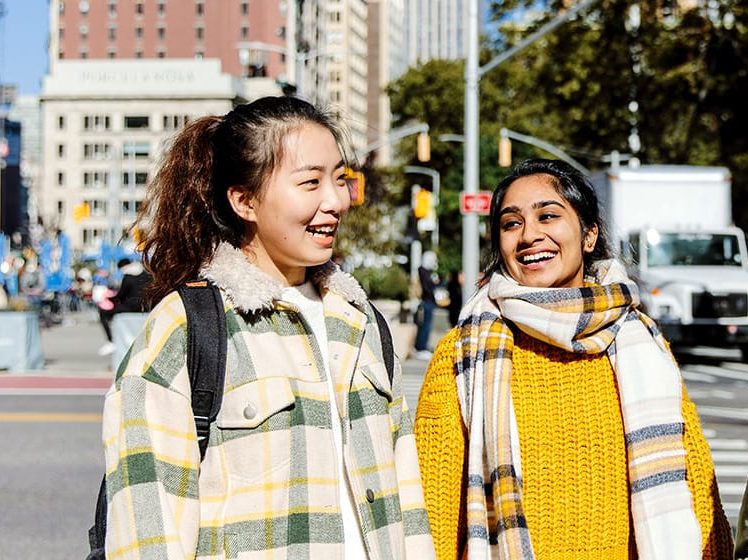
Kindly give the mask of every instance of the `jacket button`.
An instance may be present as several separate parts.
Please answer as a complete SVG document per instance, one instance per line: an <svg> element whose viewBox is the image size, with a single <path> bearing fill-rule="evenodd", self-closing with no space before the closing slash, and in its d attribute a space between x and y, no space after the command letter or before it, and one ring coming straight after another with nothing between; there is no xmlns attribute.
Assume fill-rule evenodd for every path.
<svg viewBox="0 0 748 560"><path fill-rule="evenodd" d="M366 497L369 503L373 503L375 497L374 493L372 489L367 489L366 492Z"/></svg>
<svg viewBox="0 0 748 560"><path fill-rule="evenodd" d="M246 419L251 420L257 415L257 410L254 405L250 403L245 408L243 412L243 415Z"/></svg>

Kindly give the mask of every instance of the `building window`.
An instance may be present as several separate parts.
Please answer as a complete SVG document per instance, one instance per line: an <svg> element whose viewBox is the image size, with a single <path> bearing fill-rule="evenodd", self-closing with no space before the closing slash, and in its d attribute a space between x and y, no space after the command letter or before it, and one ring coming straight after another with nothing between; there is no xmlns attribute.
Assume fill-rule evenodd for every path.
<svg viewBox="0 0 748 560"><path fill-rule="evenodd" d="M124 116L124 129L144 129L149 127L149 116Z"/></svg>
<svg viewBox="0 0 748 560"><path fill-rule="evenodd" d="M85 143L84 146L84 151L83 155L84 159L107 159L110 154L110 145L105 143Z"/></svg>
<svg viewBox="0 0 748 560"><path fill-rule="evenodd" d="M88 54L87 50L81 50L79 53L79 58L82 59L86 59L88 58Z"/></svg>
<svg viewBox="0 0 748 560"><path fill-rule="evenodd" d="M64 215L65 206L65 202L61 200L57 200L57 212L58 216L60 216Z"/></svg>
<svg viewBox="0 0 748 560"><path fill-rule="evenodd" d="M148 181L148 173L140 171L136 172L129 171L131 172L123 172L122 177L122 185L128 187L133 186L138 187L142 187L146 185Z"/></svg>
<svg viewBox="0 0 748 560"><path fill-rule="evenodd" d="M58 30L58 39L59 41L63 41L64 37L64 28L60 27Z"/></svg>
<svg viewBox="0 0 748 560"><path fill-rule="evenodd" d="M58 52L58 59L63 59L65 58L64 53L65 52L61 50L59 51Z"/></svg>
<svg viewBox="0 0 748 560"><path fill-rule="evenodd" d="M244 40L248 39L249 31L248 27L243 25L240 29L240 36L242 40Z"/></svg>
<svg viewBox="0 0 748 560"><path fill-rule="evenodd" d="M141 39L142 39L143 35L143 28L141 27L136 27L135 32L136 38Z"/></svg>
<svg viewBox="0 0 748 560"><path fill-rule="evenodd" d="M196 5L196 13L199 17L200 16L204 15L204 6L203 2L197 2Z"/></svg>
<svg viewBox="0 0 748 560"><path fill-rule="evenodd" d="M109 0L108 7L108 13L110 17L115 17L117 13L117 4L116 0Z"/></svg>
<svg viewBox="0 0 748 560"><path fill-rule="evenodd" d="M135 57L136 59L140 59L143 58L143 52L139 50L135 52Z"/></svg>
<svg viewBox="0 0 748 560"><path fill-rule="evenodd" d="M157 58L165 58L165 51L161 49L160 48L157 52Z"/></svg>
<svg viewBox="0 0 748 560"><path fill-rule="evenodd" d="M103 188L108 186L109 182L109 172L96 172L84 172L83 177L83 184L84 188Z"/></svg>
<svg viewBox="0 0 748 560"><path fill-rule="evenodd" d="M135 6L136 15L137 14L142 15L144 12L144 7L142 2L137 2Z"/></svg>
<svg viewBox="0 0 748 560"><path fill-rule="evenodd" d="M116 57L116 50L112 49L108 49L107 53L107 57L110 59L115 59Z"/></svg>
<svg viewBox="0 0 748 560"><path fill-rule="evenodd" d="M335 23L339 23L341 20L341 12L337 10L332 10L330 13L330 18L331 22Z"/></svg>
<svg viewBox="0 0 748 560"><path fill-rule="evenodd" d="M108 27L108 39L111 40L115 40L116 38L116 25L112 24Z"/></svg>
<svg viewBox="0 0 748 560"><path fill-rule="evenodd" d="M104 130L111 130L111 121L109 115L85 115L83 119L83 129L88 131L89 130L95 130L99 131Z"/></svg>
<svg viewBox="0 0 748 560"><path fill-rule="evenodd" d="M87 14L89 10L89 2L86 0L80 0L79 5L79 10L81 14Z"/></svg>
<svg viewBox="0 0 748 560"><path fill-rule="evenodd" d="M107 202L104 200L94 199L89 200L84 201L88 206L90 210L90 216L96 216L101 217L106 216L107 212Z"/></svg>
<svg viewBox="0 0 748 560"><path fill-rule="evenodd" d="M157 31L158 39L163 40L165 39L166 29L165 27L161 26L157 28Z"/></svg>
<svg viewBox="0 0 748 560"><path fill-rule="evenodd" d="M162 16L164 15L166 11L166 7L165 2L162 1L157 4L157 8L158 14Z"/></svg>
<svg viewBox="0 0 748 560"><path fill-rule="evenodd" d="M65 176L64 172L58 172L57 175L57 186L62 187L66 186L65 185Z"/></svg>
<svg viewBox="0 0 748 560"><path fill-rule="evenodd" d="M247 14L248 16L248 3L247 1L243 1L241 4L241 14L246 16Z"/></svg>
<svg viewBox="0 0 748 560"><path fill-rule="evenodd" d="M59 115L58 118L58 128L59 130L63 130L65 127L65 116L63 115Z"/></svg>
<svg viewBox="0 0 748 560"><path fill-rule="evenodd" d="M58 9L59 14L64 14L65 6L64 0L63 2L62 0L59 2Z"/></svg>
<svg viewBox="0 0 748 560"><path fill-rule="evenodd" d="M57 152L58 158L64 158L65 156L65 145L61 143L57 145Z"/></svg>
<svg viewBox="0 0 748 560"><path fill-rule="evenodd" d="M196 36L197 40L202 40L204 36L204 28L202 27L197 27L196 30Z"/></svg>
<svg viewBox="0 0 748 560"><path fill-rule="evenodd" d="M127 142L123 144L123 156L126 160L132 158L139 159L147 159L150 155L150 144L147 142Z"/></svg>
<svg viewBox="0 0 748 560"><path fill-rule="evenodd" d="M177 130L183 127L189 120L189 115L164 115L162 123L163 123L163 129L167 131L173 130Z"/></svg>
<svg viewBox="0 0 748 560"><path fill-rule="evenodd" d="M88 33L88 26L85 24L81 24L79 27L80 39L81 41L85 41L87 39Z"/></svg>
<svg viewBox="0 0 748 560"><path fill-rule="evenodd" d="M204 52L201 50L196 50L195 53L195 59L200 60L202 60L204 57Z"/></svg>

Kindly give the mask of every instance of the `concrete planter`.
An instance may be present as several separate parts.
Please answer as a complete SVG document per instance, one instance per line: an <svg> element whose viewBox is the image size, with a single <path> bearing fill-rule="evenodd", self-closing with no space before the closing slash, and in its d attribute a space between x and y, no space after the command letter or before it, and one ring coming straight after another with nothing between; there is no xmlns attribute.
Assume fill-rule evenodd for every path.
<svg viewBox="0 0 748 560"><path fill-rule="evenodd" d="M35 311L16 312L3 310L0 314L0 370L6 370L18 372L43 369L44 359L41 344L40 328L38 315Z"/></svg>
<svg viewBox="0 0 748 560"><path fill-rule="evenodd" d="M414 349L417 327L414 323L406 323L400 322L402 303L396 300L376 300L372 302L382 313L387 319L392 331L394 349L397 356L403 361L407 359Z"/></svg>

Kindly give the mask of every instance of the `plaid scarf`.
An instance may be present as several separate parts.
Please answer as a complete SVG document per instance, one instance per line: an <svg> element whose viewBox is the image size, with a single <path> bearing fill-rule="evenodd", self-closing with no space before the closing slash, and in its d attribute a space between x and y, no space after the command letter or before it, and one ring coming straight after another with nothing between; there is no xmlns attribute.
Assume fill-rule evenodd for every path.
<svg viewBox="0 0 748 560"><path fill-rule="evenodd" d="M597 262L590 285L580 288L556 289L522 287L506 275L496 274L463 309L458 326L460 333L456 350L456 379L462 415L469 432L467 498L468 560L492 558L532 560L535 556L522 504L522 482L518 436L510 388L512 367L513 333L504 321L509 321L524 332L545 342L575 353L608 353L618 384L627 446L630 504L639 559L701 559L701 537L686 479L682 408L682 384L679 370L654 322L636 308L640 304L637 286L629 280L620 264L613 260ZM484 487L490 480L494 509L488 513Z"/></svg>

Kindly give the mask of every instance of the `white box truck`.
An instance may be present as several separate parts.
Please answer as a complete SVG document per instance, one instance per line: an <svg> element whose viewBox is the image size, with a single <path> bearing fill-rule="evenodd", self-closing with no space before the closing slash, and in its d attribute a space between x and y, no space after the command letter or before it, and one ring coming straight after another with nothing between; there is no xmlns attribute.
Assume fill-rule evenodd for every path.
<svg viewBox="0 0 748 560"><path fill-rule="evenodd" d="M620 255L639 283L646 310L659 324L674 348L701 345L742 348L744 357L748 358L748 259L744 232L733 225L731 205L731 174L726 168L670 165L643 165L636 168L620 167L603 171L592 177L612 239Z"/></svg>

